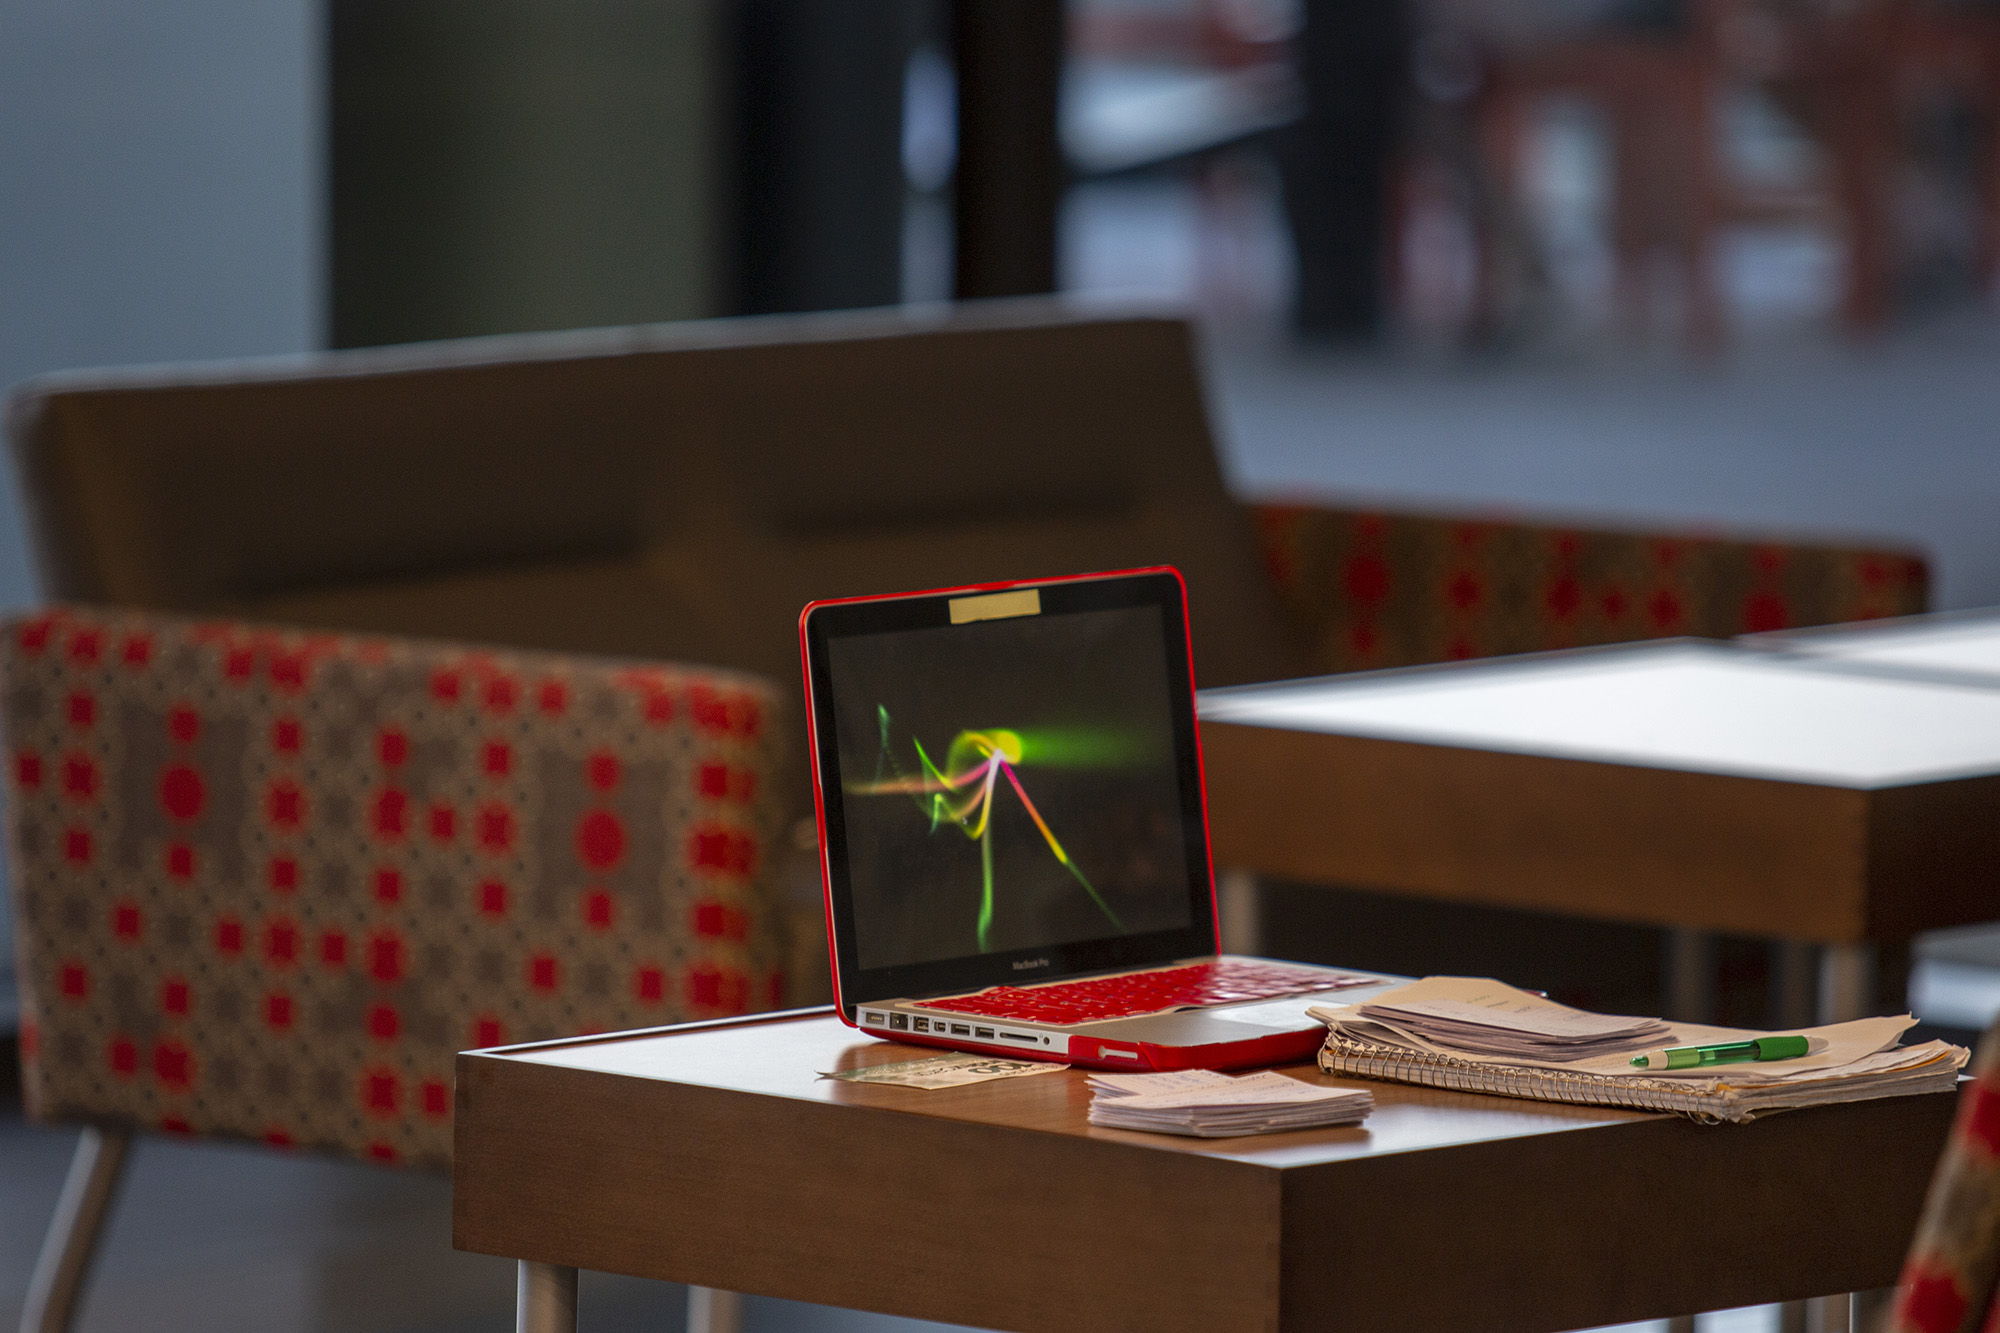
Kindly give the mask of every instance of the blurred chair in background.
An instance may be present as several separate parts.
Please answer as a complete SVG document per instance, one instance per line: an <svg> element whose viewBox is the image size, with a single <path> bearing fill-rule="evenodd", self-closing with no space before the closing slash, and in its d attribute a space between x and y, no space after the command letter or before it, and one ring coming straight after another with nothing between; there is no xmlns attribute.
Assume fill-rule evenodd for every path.
<svg viewBox="0 0 2000 1333"><path fill-rule="evenodd" d="M1828 160L1827 192L1844 241L1840 316L1851 332L1876 332L1892 318L1917 265L1939 247L1938 227L1963 232L1960 258L1973 291L1989 297L2000 274L2000 15L1984 4L1954 0L1870 0L1860 5L1738 0L1743 7L1736 23L1763 64L1754 74L1825 149Z"/></svg>
<svg viewBox="0 0 2000 1333"><path fill-rule="evenodd" d="M2000 1023L1982 1038L1961 1089L1959 1108L1951 1134L1935 1171L1887 1318L1871 1327L1857 1327L1856 1333L1970 1333L1994 1328L2000 1319Z"/></svg>
<svg viewBox="0 0 2000 1333"><path fill-rule="evenodd" d="M1836 310L1848 331L1867 334L1888 321L1912 267L1940 243L1925 231L1962 230L1966 285L1983 296L1992 289L2000 256L2000 19L1981 6L1942 0L1870 0L1854 6L1803 0L1616 0L1578 5L1492 6L1472 0L1437 0L1426 17L1417 82L1426 95L1416 158L1442 161L1468 202L1460 207L1476 235L1471 324L1475 332L1507 324L1525 304L1521 275L1545 269L1532 229L1522 224L1537 109L1559 98L1590 109L1604 125L1608 147L1606 220L1615 319L1635 336L1659 322L1663 277L1671 276L1682 334L1691 349L1712 353L1727 339L1729 321L1720 247L1731 226L1779 223L1831 234L1841 254ZM1815 145L1822 163L1803 183L1779 186L1746 179L1733 163L1728 107L1744 96L1762 96ZM1468 68L1462 80L1425 78L1426 55L1443 51ZM1461 138L1478 144L1472 153L1454 147Z"/></svg>
<svg viewBox="0 0 2000 1333"><path fill-rule="evenodd" d="M22 959L24 1092L35 1118L87 1126L31 1287L24 1329L66 1329L134 1132L230 1138L433 1170L449 1166L457 1050L775 1008L783 998L783 921L775 890L778 762L788 704L774 684L736 672L294 631L76 608L10 622L0 640L0 714L5 717L8 848Z"/></svg>
<svg viewBox="0 0 2000 1333"><path fill-rule="evenodd" d="M1721 86L1708 27L1710 4L1696 0L1688 4L1603 4L1583 31L1546 37L1493 55L1476 108L1481 139L1503 188L1518 198L1525 170L1525 144L1534 103L1552 97L1578 98L1598 109L1609 126L1612 180L1608 229L1614 269L1614 307L1629 336L1641 336L1655 321L1657 261L1666 260L1679 291L1684 337L1692 348L1712 352L1723 341L1725 321L1716 254L1722 191L1717 127ZM1484 318L1496 323L1498 245L1520 233L1500 232L1489 223L1481 238L1480 299Z"/></svg>

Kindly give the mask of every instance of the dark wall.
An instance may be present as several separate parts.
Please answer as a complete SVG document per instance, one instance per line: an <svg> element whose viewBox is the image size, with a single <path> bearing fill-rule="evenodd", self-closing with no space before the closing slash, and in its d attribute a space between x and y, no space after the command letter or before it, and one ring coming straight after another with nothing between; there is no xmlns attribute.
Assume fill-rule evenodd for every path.
<svg viewBox="0 0 2000 1333"><path fill-rule="evenodd" d="M716 9L704 0L334 0L328 5L330 344L341 347L485 333L623 323L718 313L721 279L726 68L717 59Z"/></svg>
<svg viewBox="0 0 2000 1333"><path fill-rule="evenodd" d="M923 0L329 0L329 344L336 347L733 314L891 304L900 297L903 190L901 146L904 71Z"/></svg>
<svg viewBox="0 0 2000 1333"><path fill-rule="evenodd" d="M734 308L743 313L821 310L892 304L900 298L904 185L901 151L904 74L919 22L918 0L738 0L731 6L738 123Z"/></svg>

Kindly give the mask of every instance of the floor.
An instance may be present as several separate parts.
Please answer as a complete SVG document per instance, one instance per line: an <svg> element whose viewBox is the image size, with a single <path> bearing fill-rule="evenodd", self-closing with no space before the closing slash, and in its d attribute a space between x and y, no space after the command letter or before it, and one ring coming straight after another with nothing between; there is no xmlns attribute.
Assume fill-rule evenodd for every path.
<svg viewBox="0 0 2000 1333"><path fill-rule="evenodd" d="M447 1180L333 1160L282 1157L260 1149L148 1139L135 1151L78 1322L79 1333L474 1333L512 1328L515 1265L503 1260L460 1253L450 1247L450 1192ZM75 1137L71 1130L30 1125L11 1112L0 1123L0 1327L15 1327L43 1227L54 1205ZM596 1273L581 1276L580 1325L590 1333L674 1333L685 1326L684 1287ZM744 1333L920 1333L948 1326L752 1297L746 1301Z"/></svg>

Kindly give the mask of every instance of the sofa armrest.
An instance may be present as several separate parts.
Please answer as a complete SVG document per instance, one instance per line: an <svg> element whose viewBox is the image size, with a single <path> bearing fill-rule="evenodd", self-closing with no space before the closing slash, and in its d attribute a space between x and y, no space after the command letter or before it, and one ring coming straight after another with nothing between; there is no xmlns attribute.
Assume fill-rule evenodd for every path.
<svg viewBox="0 0 2000 1333"><path fill-rule="evenodd" d="M382 1161L440 1164L450 1157L453 1054L465 1048L774 1008L783 996L773 870L776 686L743 673L384 638L359 638L66 607L9 623L0 634L0 710L6 741L7 833L22 974L24 1088L36 1115L324 1148Z"/></svg>
<svg viewBox="0 0 2000 1333"><path fill-rule="evenodd" d="M1263 559L1289 620L1315 671L1336 672L1683 635L1713 637L1922 612L1928 605L1929 571L1923 555L1907 549L1734 539L1694 533L1620 531L1510 520L1456 518L1299 504L1250 505Z"/></svg>

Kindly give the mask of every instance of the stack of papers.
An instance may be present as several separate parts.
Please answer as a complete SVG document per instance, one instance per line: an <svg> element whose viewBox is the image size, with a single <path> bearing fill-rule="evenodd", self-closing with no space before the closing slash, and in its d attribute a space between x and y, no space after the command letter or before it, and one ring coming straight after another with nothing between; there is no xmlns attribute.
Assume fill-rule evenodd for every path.
<svg viewBox="0 0 2000 1333"><path fill-rule="evenodd" d="M1937 1041L1902 1047L1901 1035L1916 1022L1911 1016L1876 1017L1796 1031L1808 1041L1807 1055L1787 1059L1665 1069L1659 1061L1633 1066L1632 1054L1658 1055L1665 1047L1729 1043L1773 1034L1588 1014L1489 979L1432 976L1382 993L1359 1005L1310 1007L1330 1027L1319 1065L1329 1073L1536 1099L1673 1111L1710 1121L1742 1121L1778 1109L1950 1090L1970 1054L1963 1048Z"/></svg>
<svg viewBox="0 0 2000 1333"><path fill-rule="evenodd" d="M1440 993L1424 994L1420 986L1405 986L1352 1009L1359 1018L1432 1045L1462 1053L1565 1064L1595 1058L1657 1049L1669 1043L1673 1030L1659 1019L1598 1014L1570 1008L1534 995L1490 983L1462 996Z"/></svg>
<svg viewBox="0 0 2000 1333"><path fill-rule="evenodd" d="M1373 1110L1373 1097L1364 1090L1315 1086L1270 1070L1234 1077L1211 1071L1192 1070L1158 1074L1091 1074L1088 1081L1094 1092L1088 1122L1098 1126L1205 1137L1228 1137L1356 1123Z"/></svg>

